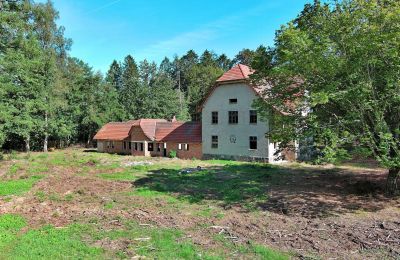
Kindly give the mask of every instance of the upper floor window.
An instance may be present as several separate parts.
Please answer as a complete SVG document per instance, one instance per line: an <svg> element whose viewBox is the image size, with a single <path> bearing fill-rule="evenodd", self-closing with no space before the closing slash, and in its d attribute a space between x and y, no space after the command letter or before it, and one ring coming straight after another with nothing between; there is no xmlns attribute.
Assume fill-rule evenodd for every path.
<svg viewBox="0 0 400 260"><path fill-rule="evenodd" d="M250 136L249 139L249 146L251 150L256 150L257 148L257 137L255 136Z"/></svg>
<svg viewBox="0 0 400 260"><path fill-rule="evenodd" d="M212 136L211 142L212 140L211 144L211 148L218 148L218 136Z"/></svg>
<svg viewBox="0 0 400 260"><path fill-rule="evenodd" d="M218 124L218 112L217 111L213 111L212 114L212 124Z"/></svg>
<svg viewBox="0 0 400 260"><path fill-rule="evenodd" d="M233 99L229 99L229 103L232 104L236 104L237 102L237 98L231 98Z"/></svg>
<svg viewBox="0 0 400 260"><path fill-rule="evenodd" d="M229 124L238 124L238 111L229 111Z"/></svg>
<svg viewBox="0 0 400 260"><path fill-rule="evenodd" d="M255 110L250 110L249 114L250 116L250 118L249 123L252 124L257 124L257 111Z"/></svg>

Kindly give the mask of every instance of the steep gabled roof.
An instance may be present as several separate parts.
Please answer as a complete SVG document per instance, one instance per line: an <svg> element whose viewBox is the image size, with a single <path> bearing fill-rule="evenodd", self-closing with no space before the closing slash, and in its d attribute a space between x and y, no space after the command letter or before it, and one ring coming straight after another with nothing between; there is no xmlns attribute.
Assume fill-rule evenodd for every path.
<svg viewBox="0 0 400 260"><path fill-rule="evenodd" d="M167 122L167 120L163 119L140 119L135 122L134 126L139 126L142 130L145 135L151 140L155 140L156 130L156 124L162 122Z"/></svg>
<svg viewBox="0 0 400 260"><path fill-rule="evenodd" d="M93 139L96 140L113 140L120 141L129 138L129 135L131 128L137 121L133 120L132 121L124 122L112 122L108 123L101 128L94 137Z"/></svg>
<svg viewBox="0 0 400 260"><path fill-rule="evenodd" d="M159 122L157 123L155 140L162 142L170 142L191 143L202 143L202 128L200 122Z"/></svg>
<svg viewBox="0 0 400 260"><path fill-rule="evenodd" d="M235 81L240 80L247 80L249 77L254 71L249 68L248 66L242 64L238 64L236 65L226 72L219 78L218 78L216 82L218 83L223 82Z"/></svg>

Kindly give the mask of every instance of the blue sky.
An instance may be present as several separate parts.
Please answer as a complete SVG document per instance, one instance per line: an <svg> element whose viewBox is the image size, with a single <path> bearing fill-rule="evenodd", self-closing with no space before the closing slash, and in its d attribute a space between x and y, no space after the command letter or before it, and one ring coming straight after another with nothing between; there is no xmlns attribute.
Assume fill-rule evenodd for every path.
<svg viewBox="0 0 400 260"><path fill-rule="evenodd" d="M152 61L160 62L165 56L172 58L174 54L181 55L193 48L198 54L207 49L212 50L219 54L224 53L231 57L244 48L254 49L261 44L266 45L272 45L276 29L296 17L306 3L311 1L301 0L213 0L196 1L192 0L149 0L145 1L133 0L54 0L54 5L61 15L58 23L66 28L65 35L73 40L71 55L79 58L90 64L96 70L106 72L113 59L122 60L129 53L138 61L145 59Z"/></svg>

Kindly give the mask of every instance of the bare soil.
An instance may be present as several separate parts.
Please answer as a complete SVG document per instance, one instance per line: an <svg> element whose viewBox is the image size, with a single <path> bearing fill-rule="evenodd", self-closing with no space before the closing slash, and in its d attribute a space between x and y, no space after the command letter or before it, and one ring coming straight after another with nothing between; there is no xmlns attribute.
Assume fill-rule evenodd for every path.
<svg viewBox="0 0 400 260"><path fill-rule="evenodd" d="M162 198L149 198L142 196L132 196L126 195L139 186L136 181L107 180L98 177L99 173L109 172L111 175L117 169L101 170L95 161L83 164L87 169L87 174L78 174L82 166L52 166L44 178L37 183L29 192L11 199L0 198L0 213L15 213L24 216L32 227L50 224L60 227L77 222L88 222L94 218L107 230L121 227L120 219L132 219L146 226L180 228L194 243L206 248L219 247L219 242L214 239L218 235L238 244L245 244L253 241L283 251L291 252L293 258L306 259L314 258L331 259L400 259L400 198L387 198L383 191L387 171L376 167L329 166L323 167L300 165L286 165L278 166L282 176L278 182L274 181L267 185L264 191L268 199L258 203L256 210L250 210L238 203L226 205L217 200L205 200L199 203L185 203L181 205L172 205ZM127 241L122 239L113 241L109 240L98 241L96 245L121 250L128 250ZM195 213L205 207L209 207L222 215L213 214L204 216ZM234 177L221 166L217 174L224 180ZM11 163L7 162L0 165L0 176L4 175ZM40 199L38 192L45 193L46 199ZM109 204L114 205L109 210L104 207ZM154 160L155 164L165 161ZM128 157L123 157L121 161L126 161ZM185 161L178 164L186 165Z"/></svg>

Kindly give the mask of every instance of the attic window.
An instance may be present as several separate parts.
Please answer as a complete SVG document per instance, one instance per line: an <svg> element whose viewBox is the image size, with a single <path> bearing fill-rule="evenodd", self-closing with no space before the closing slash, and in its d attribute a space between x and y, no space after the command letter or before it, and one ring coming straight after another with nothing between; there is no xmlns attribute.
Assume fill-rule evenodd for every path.
<svg viewBox="0 0 400 260"><path fill-rule="evenodd" d="M229 99L229 103L232 104L236 104L237 102L237 98L231 98L233 99Z"/></svg>

